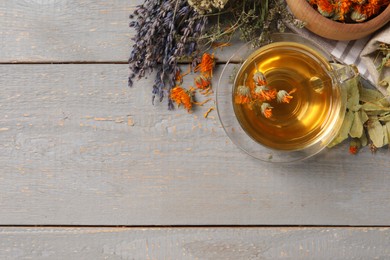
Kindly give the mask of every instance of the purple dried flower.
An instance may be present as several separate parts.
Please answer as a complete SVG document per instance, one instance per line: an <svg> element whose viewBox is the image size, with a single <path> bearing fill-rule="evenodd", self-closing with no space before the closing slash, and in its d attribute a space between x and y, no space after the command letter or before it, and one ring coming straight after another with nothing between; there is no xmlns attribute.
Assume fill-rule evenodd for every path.
<svg viewBox="0 0 390 260"><path fill-rule="evenodd" d="M157 72L152 92L153 96L153 101L157 96L161 102L168 92L175 86L177 71L181 69L178 66L178 60L185 55L192 56L196 50L198 45L197 40L202 33L207 23L207 18L200 16L193 8L188 5L187 0L145 0L144 4L138 6L131 16L133 20L129 25L135 30L136 34L133 40L134 44L129 59L130 76L129 77L129 86L133 86L133 79L136 77L140 78L144 77L146 71L152 72L155 67ZM172 100L168 100L168 108L173 108Z"/></svg>

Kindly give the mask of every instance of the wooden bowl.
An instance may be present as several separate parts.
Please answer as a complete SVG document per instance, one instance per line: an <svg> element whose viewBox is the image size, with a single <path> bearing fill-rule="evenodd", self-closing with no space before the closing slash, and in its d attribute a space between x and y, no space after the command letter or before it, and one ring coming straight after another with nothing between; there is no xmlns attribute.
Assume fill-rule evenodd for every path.
<svg viewBox="0 0 390 260"><path fill-rule="evenodd" d="M390 5L377 16L369 21L360 23L352 24L337 22L323 16L319 13L305 0L286 0L287 3L291 11L297 19L301 20L307 23L306 28L316 34L328 39L339 40L353 40L362 38L374 32L386 24L390 21Z"/></svg>

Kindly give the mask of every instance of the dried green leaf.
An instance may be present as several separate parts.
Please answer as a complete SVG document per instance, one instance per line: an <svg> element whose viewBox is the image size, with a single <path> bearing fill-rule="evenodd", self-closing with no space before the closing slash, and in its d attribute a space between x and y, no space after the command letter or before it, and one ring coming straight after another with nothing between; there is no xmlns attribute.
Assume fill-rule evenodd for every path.
<svg viewBox="0 0 390 260"><path fill-rule="evenodd" d="M390 139L390 122L388 122L385 124L387 132L387 135ZM390 143L390 140L389 141Z"/></svg>
<svg viewBox="0 0 390 260"><path fill-rule="evenodd" d="M369 118L367 114L364 110L360 110L361 118L363 124L366 123Z"/></svg>
<svg viewBox="0 0 390 260"><path fill-rule="evenodd" d="M389 133L388 133L386 125L382 125L384 138L383 141L383 145L388 145L389 143Z"/></svg>
<svg viewBox="0 0 390 260"><path fill-rule="evenodd" d="M363 133L359 140L360 140L362 146L367 146L368 142L367 136L365 132L363 130Z"/></svg>
<svg viewBox="0 0 390 260"><path fill-rule="evenodd" d="M383 113L379 115L378 114L378 119L382 122L389 122L390 120L390 112L386 112L384 113Z"/></svg>
<svg viewBox="0 0 390 260"><path fill-rule="evenodd" d="M382 147L384 145L383 141L384 139L384 135L383 128L378 119L372 119L368 128L368 134L370 138L374 145L378 148Z"/></svg>
<svg viewBox="0 0 390 260"><path fill-rule="evenodd" d="M337 135L334 139L328 146L330 148L342 142L346 139L348 138L348 134L350 130L353 123L354 117L353 113L352 111L348 111L345 116L344 120L338 134Z"/></svg>
<svg viewBox="0 0 390 260"><path fill-rule="evenodd" d="M386 107L389 107L390 105L389 101L388 101L382 93L376 90L364 88L362 86L360 89L360 100L364 102L376 104Z"/></svg>
<svg viewBox="0 0 390 260"><path fill-rule="evenodd" d="M372 115L377 115L381 114L385 112L390 112L390 107L383 106L382 104L378 103L366 103L362 105L361 109L365 111L367 114Z"/></svg>
<svg viewBox="0 0 390 260"><path fill-rule="evenodd" d="M343 86L344 87L347 89L347 109L353 110L354 111L358 111L353 109L354 108L359 105L359 96L360 98L359 91L359 78L357 77L355 78L354 78L345 82Z"/></svg>
<svg viewBox="0 0 390 260"><path fill-rule="evenodd" d="M349 135L354 138L359 138L362 136L363 132L363 124L361 116L361 113L357 112L353 112L354 117L352 125L349 131Z"/></svg>
<svg viewBox="0 0 390 260"><path fill-rule="evenodd" d="M362 107L363 106L359 104L354 106L353 106L350 108L348 109L355 112L359 111Z"/></svg>

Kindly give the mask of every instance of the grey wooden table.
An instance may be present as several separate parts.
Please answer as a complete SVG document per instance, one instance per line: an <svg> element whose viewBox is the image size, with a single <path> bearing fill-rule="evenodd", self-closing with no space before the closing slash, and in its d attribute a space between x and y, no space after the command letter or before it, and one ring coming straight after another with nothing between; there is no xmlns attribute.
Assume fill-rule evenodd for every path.
<svg viewBox="0 0 390 260"><path fill-rule="evenodd" d="M206 120L202 115L209 107L201 107L189 116L184 110L166 111L166 103L151 105L151 88L153 76L135 83L135 88L127 88L128 67L126 63L130 51L132 31L128 27L128 15L141 0L111 0L103 1L81 0L0 0L0 210L0 259L390 259L390 187L389 150L381 149L374 156L366 149L354 157L348 153L348 143L327 151L307 161L292 165L262 163L248 156L235 147L225 134L214 110ZM219 55L221 63L231 50L226 50ZM192 77L186 77L184 85L192 83ZM216 79L223 65L217 65Z"/></svg>

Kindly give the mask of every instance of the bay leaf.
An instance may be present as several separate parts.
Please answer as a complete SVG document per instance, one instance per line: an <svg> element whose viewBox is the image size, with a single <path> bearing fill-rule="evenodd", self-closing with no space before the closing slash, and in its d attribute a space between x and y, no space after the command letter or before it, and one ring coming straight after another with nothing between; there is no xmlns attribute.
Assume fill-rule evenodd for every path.
<svg viewBox="0 0 390 260"><path fill-rule="evenodd" d="M354 112L350 111L349 110L346 114L340 129L337 135L336 136L328 146L330 148L342 142L349 137L348 136L350 130L353 123L354 117Z"/></svg>
<svg viewBox="0 0 390 260"><path fill-rule="evenodd" d="M384 137L383 128L381 124L378 119L372 119L372 120L368 128L368 134L374 145L378 148L382 147L384 145L383 143Z"/></svg>

